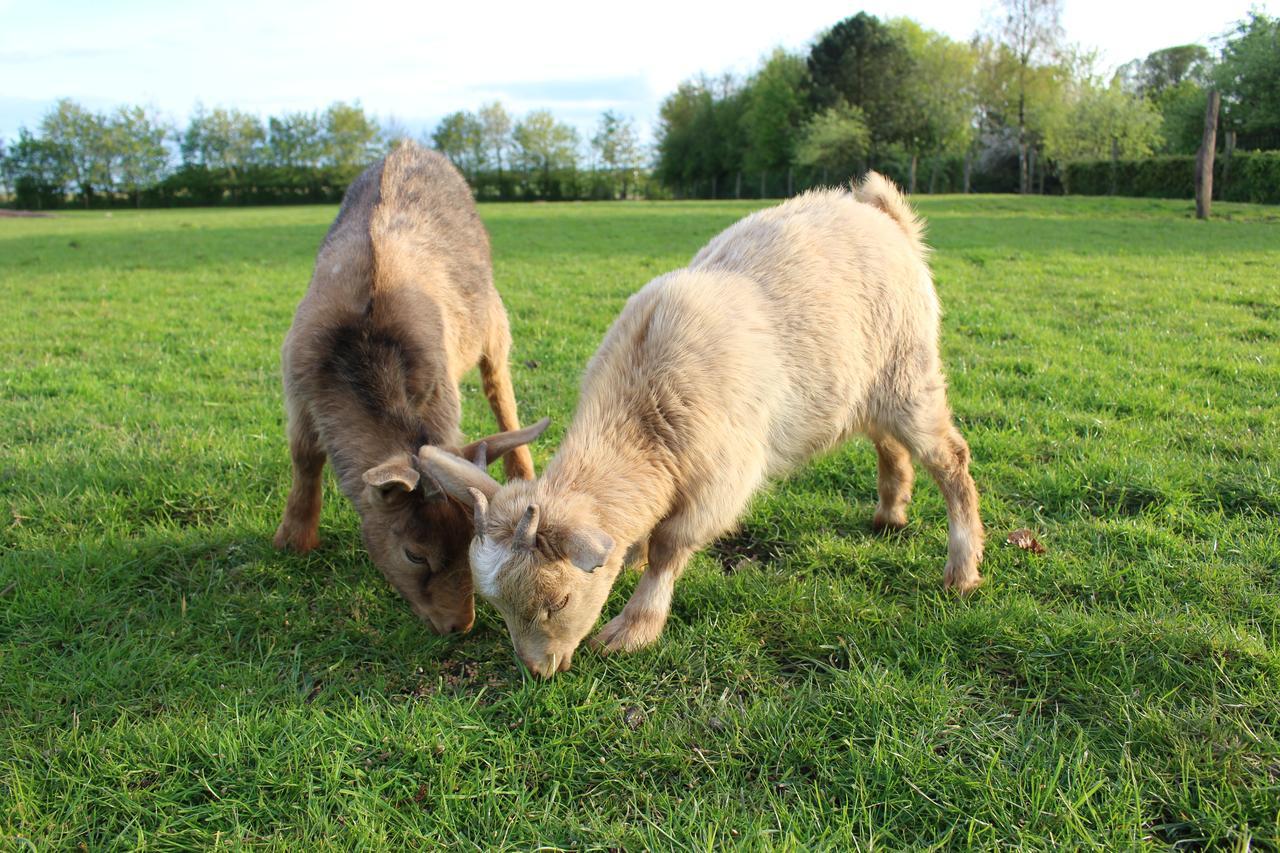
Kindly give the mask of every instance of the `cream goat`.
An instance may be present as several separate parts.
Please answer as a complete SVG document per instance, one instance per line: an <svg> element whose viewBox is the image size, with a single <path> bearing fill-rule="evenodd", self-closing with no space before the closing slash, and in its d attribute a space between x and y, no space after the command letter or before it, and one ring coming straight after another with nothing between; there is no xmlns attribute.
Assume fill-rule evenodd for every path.
<svg viewBox="0 0 1280 853"><path fill-rule="evenodd" d="M667 619L675 583L693 553L734 527L752 495L769 479L779 477L858 432L869 436L877 447L879 501L872 524L878 529L903 527L913 478L912 456L934 476L946 500L950 529L944 586L965 594L979 585L983 538L967 445L952 423L938 351L939 307L928 266L920 222L894 185L874 172L852 190L815 191L745 218L712 240L687 268L659 277L631 297L587 368L576 413L561 447L540 479L499 485L482 470L438 448L423 447L419 464L446 492L474 507L477 529L470 553L475 588L503 614L521 660L544 678L569 667L575 649L595 624L629 547L648 548L648 566L626 606L595 638L605 651L638 649L656 641Z"/></svg>

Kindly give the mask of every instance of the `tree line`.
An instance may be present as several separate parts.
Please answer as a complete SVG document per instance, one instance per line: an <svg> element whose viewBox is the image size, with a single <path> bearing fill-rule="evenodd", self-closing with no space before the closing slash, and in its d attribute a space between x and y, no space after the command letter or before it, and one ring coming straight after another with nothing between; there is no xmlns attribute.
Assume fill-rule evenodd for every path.
<svg viewBox="0 0 1280 853"><path fill-rule="evenodd" d="M883 20L861 11L820 34L806 52L774 51L747 77L701 75L680 85L662 104L657 131L655 176L676 195L688 197L786 196L806 186L841 182L869 168L879 169L914 191L1058 191L1064 165L1089 160L1133 160L1158 154L1191 154L1199 144L1208 89L1222 93L1223 145L1255 149L1280 147L1280 22L1256 10L1219 40L1216 51L1197 44L1171 47L1126 64L1108 78L1099 72L1096 54L1064 42L1060 0L1001 0L996 16L971 41L957 41L906 18Z"/></svg>
<svg viewBox="0 0 1280 853"><path fill-rule="evenodd" d="M294 112L266 119L237 109L197 107L184 128L176 128L150 107L124 106L106 113L92 111L72 100L61 99L45 114L35 131L23 127L7 147L0 147L0 193L12 195L17 206L39 209L61 206L69 197L80 206L319 202L337 202L353 177L409 133L393 120L380 124L358 104L338 102L319 112ZM586 158L578 131L542 109L516 119L497 101L474 113L458 111L447 116L423 142L450 156L482 199L626 198L645 182L644 155L633 120L608 110L601 116L597 130L588 141Z"/></svg>
<svg viewBox="0 0 1280 853"><path fill-rule="evenodd" d="M422 141L451 157L481 199L551 199L655 197L773 197L790 195L810 185L840 183L870 167L885 172L913 191L1059 191L1067 165L1091 161L1130 162L1157 155L1191 154L1199 144L1207 91L1218 90L1223 98L1220 143L1226 149L1280 149L1280 21L1256 10L1210 47L1188 44L1159 50L1104 77L1095 54L1064 42L1060 0L999 0L996 14L972 40L957 41L906 18L883 20L862 11L831 26L802 51L775 50L747 77L701 75L683 83L661 103L654 146L643 145L632 118L607 110L589 138L545 109L514 117L500 102L450 113ZM0 151L0 191L21 207L48 208L73 200L86 207L126 203L137 205L335 202L358 172L409 133L393 121L379 123L358 104L337 102L322 110L262 118L233 108L197 108L181 129L147 106L124 106L103 114L64 98L51 108L33 131L23 127Z"/></svg>

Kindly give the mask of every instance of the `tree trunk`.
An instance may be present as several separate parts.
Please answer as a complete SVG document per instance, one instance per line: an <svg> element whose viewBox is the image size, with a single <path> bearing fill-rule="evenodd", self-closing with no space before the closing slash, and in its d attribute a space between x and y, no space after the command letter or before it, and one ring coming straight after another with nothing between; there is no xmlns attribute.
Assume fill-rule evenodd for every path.
<svg viewBox="0 0 1280 853"><path fill-rule="evenodd" d="M1029 193L1033 192L1034 188L1035 172L1037 163L1036 148L1030 145L1027 151L1027 155L1026 159L1027 163L1026 188L1024 192Z"/></svg>
<svg viewBox="0 0 1280 853"><path fill-rule="evenodd" d="M965 155L963 166L963 190L964 194L971 194L971 189L972 161L973 156L971 151L967 151Z"/></svg>
<svg viewBox="0 0 1280 853"><path fill-rule="evenodd" d="M1202 141L1196 160L1196 215L1198 219L1208 219L1211 213L1213 170L1216 142L1216 133L1220 100L1218 91L1210 91L1207 100Z"/></svg>
<svg viewBox="0 0 1280 853"><path fill-rule="evenodd" d="M767 175L767 170L762 170L760 180L760 198L762 199L766 198L767 186L766 187Z"/></svg>
<svg viewBox="0 0 1280 853"><path fill-rule="evenodd" d="M916 193L917 173L917 155L912 153L910 162L909 177L909 187L908 192L913 195Z"/></svg>
<svg viewBox="0 0 1280 853"><path fill-rule="evenodd" d="M788 167L787 174L787 198L791 197L793 194L793 171L792 167Z"/></svg>
<svg viewBox="0 0 1280 853"><path fill-rule="evenodd" d="M740 169L736 174L735 189L735 199L741 200L742 194L742 173Z"/></svg>

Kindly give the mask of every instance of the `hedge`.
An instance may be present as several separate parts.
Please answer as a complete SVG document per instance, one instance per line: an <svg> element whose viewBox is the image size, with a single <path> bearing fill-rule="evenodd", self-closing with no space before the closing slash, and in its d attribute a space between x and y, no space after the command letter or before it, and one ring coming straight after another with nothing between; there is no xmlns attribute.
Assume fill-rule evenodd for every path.
<svg viewBox="0 0 1280 853"><path fill-rule="evenodd" d="M1195 156L1173 155L1147 158L1142 160L1086 161L1067 164L1062 172L1065 191L1070 194L1194 199ZM1280 151L1236 151L1229 161L1221 154L1215 159L1214 178L1214 197L1221 200L1278 204L1280 200Z"/></svg>

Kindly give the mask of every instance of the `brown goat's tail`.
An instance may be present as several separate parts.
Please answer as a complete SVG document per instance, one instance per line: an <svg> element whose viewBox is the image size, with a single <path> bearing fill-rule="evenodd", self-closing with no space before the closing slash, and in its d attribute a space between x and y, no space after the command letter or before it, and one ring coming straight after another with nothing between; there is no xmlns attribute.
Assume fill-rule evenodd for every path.
<svg viewBox="0 0 1280 853"><path fill-rule="evenodd" d="M879 209L896 222L922 257L928 253L928 248L924 242L924 224L898 188L891 180L874 171L869 171L853 188L854 197L860 202L871 205Z"/></svg>

